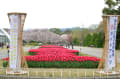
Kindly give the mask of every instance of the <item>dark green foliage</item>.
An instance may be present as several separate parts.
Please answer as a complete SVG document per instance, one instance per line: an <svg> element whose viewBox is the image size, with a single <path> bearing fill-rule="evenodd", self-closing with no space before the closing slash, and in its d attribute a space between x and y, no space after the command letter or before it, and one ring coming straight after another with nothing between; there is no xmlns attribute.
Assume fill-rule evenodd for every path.
<svg viewBox="0 0 120 79"><path fill-rule="evenodd" d="M103 14L110 15L120 15L120 6L118 4L120 3L117 3L117 0L105 0L105 4L109 7L104 7L103 12ZM120 23L119 23L117 31L116 44L116 49L120 49ZM119 8L114 8L117 7Z"/></svg>
<svg viewBox="0 0 120 79"><path fill-rule="evenodd" d="M80 45L80 41L76 36L73 40L74 45Z"/></svg>
<svg viewBox="0 0 120 79"><path fill-rule="evenodd" d="M53 28L49 29L50 31L59 35L62 35L63 33L61 29L57 28Z"/></svg>
<svg viewBox="0 0 120 79"><path fill-rule="evenodd" d="M35 55L35 52L29 52L29 55Z"/></svg>
<svg viewBox="0 0 120 79"><path fill-rule="evenodd" d="M32 40L28 43L27 44L27 45L38 46L38 44L39 42Z"/></svg>
<svg viewBox="0 0 120 79"><path fill-rule="evenodd" d="M27 61L28 67L31 68L97 68L98 67L98 63L100 62L88 61L80 62L74 61L76 62L71 61L65 62L57 61L45 62L47 61L43 62L31 61ZM3 62L3 67L7 67L7 63L9 62Z"/></svg>
<svg viewBox="0 0 120 79"><path fill-rule="evenodd" d="M72 33L72 30L70 29L66 29L64 32L64 34L68 34Z"/></svg>
<svg viewBox="0 0 120 79"><path fill-rule="evenodd" d="M96 38L93 39L95 39L94 42L95 40L94 44L96 48L97 46L99 48L104 46L105 37L104 33L100 32L96 34Z"/></svg>
<svg viewBox="0 0 120 79"><path fill-rule="evenodd" d="M119 7L118 9L113 8L116 6L117 8L118 5L116 1L112 0L105 0L105 4L109 7L104 7L103 12L103 14L112 15L117 15L119 13L119 9L118 11Z"/></svg>
<svg viewBox="0 0 120 79"><path fill-rule="evenodd" d="M79 56L79 52L74 52L74 54L77 54L75 55Z"/></svg>
<svg viewBox="0 0 120 79"><path fill-rule="evenodd" d="M32 40L28 43L39 43L36 41Z"/></svg>
<svg viewBox="0 0 120 79"><path fill-rule="evenodd" d="M27 43L24 39L23 42L23 43Z"/></svg>
<svg viewBox="0 0 120 79"><path fill-rule="evenodd" d="M9 62L5 61L3 63L3 67L7 67L8 63Z"/></svg>
<svg viewBox="0 0 120 79"><path fill-rule="evenodd" d="M116 43L116 49L120 49L120 22L117 29L117 30Z"/></svg>
<svg viewBox="0 0 120 79"><path fill-rule="evenodd" d="M86 46L90 46L92 44L91 41L92 36L89 34L87 34L84 40L83 45Z"/></svg>
<svg viewBox="0 0 120 79"><path fill-rule="evenodd" d="M29 52L29 55L35 55L35 52ZM79 55L79 52L74 52L74 54Z"/></svg>
<svg viewBox="0 0 120 79"><path fill-rule="evenodd" d="M105 46L104 45L105 37L104 33L100 32L99 33L95 33L92 35L88 34L85 38L83 43L84 45L85 46L89 46L93 45L98 48Z"/></svg>
<svg viewBox="0 0 120 79"><path fill-rule="evenodd" d="M117 12L117 10L113 9L112 10L108 8L104 8L103 12L104 14L113 15L113 14L115 15L119 14Z"/></svg>
<svg viewBox="0 0 120 79"><path fill-rule="evenodd" d="M23 45L25 45L27 43L24 39L23 41Z"/></svg>

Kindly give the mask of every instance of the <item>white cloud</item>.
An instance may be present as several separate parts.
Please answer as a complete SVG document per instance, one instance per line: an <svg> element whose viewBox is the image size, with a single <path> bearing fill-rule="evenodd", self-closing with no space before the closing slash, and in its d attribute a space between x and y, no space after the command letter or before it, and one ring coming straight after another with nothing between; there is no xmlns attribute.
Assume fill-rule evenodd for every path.
<svg viewBox="0 0 120 79"><path fill-rule="evenodd" d="M26 18L25 27L23 28L46 28L59 27L57 28L68 27L81 26L83 23L85 27L87 27L92 24L97 24L102 20L101 16L102 14L102 10L104 6L104 0L1 0L0 3L0 27L10 27L7 15L8 12L26 12L28 14Z"/></svg>

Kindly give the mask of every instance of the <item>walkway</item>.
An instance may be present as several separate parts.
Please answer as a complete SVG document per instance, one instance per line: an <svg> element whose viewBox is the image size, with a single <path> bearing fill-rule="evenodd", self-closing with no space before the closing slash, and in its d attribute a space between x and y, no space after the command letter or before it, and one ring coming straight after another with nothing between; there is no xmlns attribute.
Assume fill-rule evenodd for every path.
<svg viewBox="0 0 120 79"><path fill-rule="evenodd" d="M103 48L99 48L87 47L74 46L74 49L78 50L82 53L86 54L97 57L101 58L103 50ZM117 55L118 59L119 64L120 62L120 50L116 50Z"/></svg>

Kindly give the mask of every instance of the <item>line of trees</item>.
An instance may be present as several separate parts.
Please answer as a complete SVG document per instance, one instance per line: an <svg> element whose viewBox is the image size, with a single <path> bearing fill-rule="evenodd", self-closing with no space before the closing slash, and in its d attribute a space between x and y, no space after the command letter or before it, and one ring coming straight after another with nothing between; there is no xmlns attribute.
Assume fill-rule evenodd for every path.
<svg viewBox="0 0 120 79"><path fill-rule="evenodd" d="M104 46L105 38L104 33L104 29L102 29L103 27L102 21L99 25L99 27L97 28L95 33L86 35L86 37L84 39L84 46L88 46L93 45L96 47L103 47ZM116 0L105 0L105 5L106 3L107 7L104 7L103 12L103 14L108 15L119 15L120 13L120 7L117 1L118 0L114 1ZM116 49L120 49L120 24L119 22L117 31L116 44Z"/></svg>
<svg viewBox="0 0 120 79"><path fill-rule="evenodd" d="M88 28L88 29L77 27L75 29L69 30L63 31L65 32L60 31L60 29L51 29L51 31L60 35L63 34L72 34L72 41L74 45L79 45L88 46L95 45L93 46L100 48L98 47L103 47L104 45L105 40L104 27L103 22L100 22L100 24L96 26L97 25L91 25L91 27L95 27L93 30L93 28L91 29ZM103 14L110 15L119 15L120 13L120 7L117 1L119 0L114 1L116 0L104 0L106 5L107 5L107 6L103 8ZM116 48L119 49L120 49L120 23L119 23L117 31L116 44Z"/></svg>
<svg viewBox="0 0 120 79"><path fill-rule="evenodd" d="M86 35L86 37L85 37L83 45L85 46L89 46L94 45L94 47L100 48L104 46L105 38L104 33L102 32L97 32L99 33L95 33Z"/></svg>

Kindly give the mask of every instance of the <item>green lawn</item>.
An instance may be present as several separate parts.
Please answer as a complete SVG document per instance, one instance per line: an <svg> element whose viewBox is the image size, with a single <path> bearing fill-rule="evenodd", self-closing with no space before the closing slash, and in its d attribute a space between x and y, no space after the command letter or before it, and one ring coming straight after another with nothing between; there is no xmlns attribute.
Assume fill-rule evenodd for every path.
<svg viewBox="0 0 120 79"><path fill-rule="evenodd" d="M80 56L90 56L92 55L85 54L80 52L79 55Z"/></svg>
<svg viewBox="0 0 120 79"><path fill-rule="evenodd" d="M29 56L29 52L24 52L25 56Z"/></svg>

